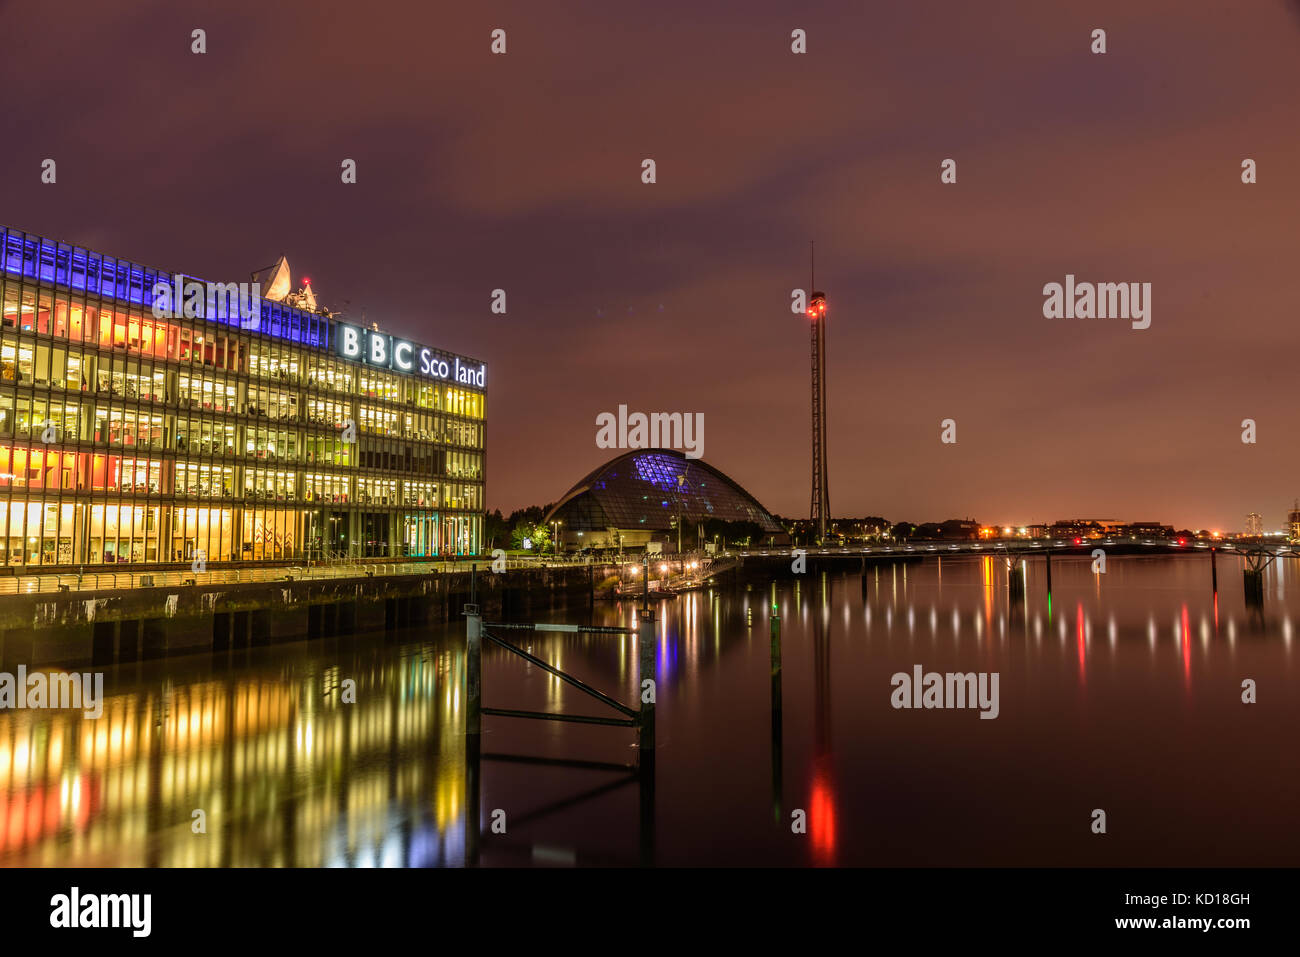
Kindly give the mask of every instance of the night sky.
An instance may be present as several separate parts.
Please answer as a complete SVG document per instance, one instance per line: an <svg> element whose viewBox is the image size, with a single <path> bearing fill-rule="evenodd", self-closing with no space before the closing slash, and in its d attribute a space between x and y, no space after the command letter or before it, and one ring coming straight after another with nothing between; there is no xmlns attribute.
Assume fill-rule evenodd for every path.
<svg viewBox="0 0 1300 957"><path fill-rule="evenodd" d="M809 329L790 309L790 290L808 285L808 240L817 239L817 284L828 293L830 510L919 522L957 517L1018 524L1084 516L1238 530L1251 510L1277 528L1300 491L1296 234L1300 195L1300 14L1284 2L894 3L193 3L10 2L0 7L4 148L0 153L0 222L172 271L234 282L283 253L324 304L392 332L489 362L488 508L547 503L615 452L595 447L596 415L618 409L704 413L704 456L780 514L807 516L810 482ZM1043 318L1043 286L1070 274L1085 282L1152 282L1152 324ZM957 445L940 444L941 419L957 419ZM508 315L489 312L492 289L507 290ZM344 157L358 161L358 184L339 182ZM40 162L56 159L58 184L40 184ZM490 32L507 30L507 55L490 54ZM1241 443L1242 419L1258 421L1258 445ZM957 184L940 184L940 162L957 160ZM1258 184L1241 184L1241 161L1257 160ZM194 27L207 30L207 54L189 52ZM1107 30L1107 54L1090 53L1092 29ZM790 53L793 29L807 31L808 54ZM640 182L645 157L657 161L657 184Z"/></svg>

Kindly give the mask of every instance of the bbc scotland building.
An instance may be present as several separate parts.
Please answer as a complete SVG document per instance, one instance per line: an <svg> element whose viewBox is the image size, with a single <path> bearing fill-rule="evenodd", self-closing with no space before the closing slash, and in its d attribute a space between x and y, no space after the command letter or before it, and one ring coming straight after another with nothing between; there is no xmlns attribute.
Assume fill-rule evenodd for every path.
<svg viewBox="0 0 1300 957"><path fill-rule="evenodd" d="M486 364L360 327L324 313L273 299L248 300L248 318L214 305L212 285L0 226L0 565L18 572L56 567L165 567L183 564L282 563L347 558L426 559L478 553L484 516ZM179 293L195 282L207 292L198 309L176 308L157 319L158 289L175 282Z"/></svg>

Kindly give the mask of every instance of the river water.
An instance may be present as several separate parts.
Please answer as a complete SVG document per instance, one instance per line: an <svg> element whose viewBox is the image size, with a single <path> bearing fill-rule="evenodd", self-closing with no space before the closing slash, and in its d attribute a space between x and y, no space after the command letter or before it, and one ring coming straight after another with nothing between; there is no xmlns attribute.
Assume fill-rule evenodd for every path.
<svg viewBox="0 0 1300 957"><path fill-rule="evenodd" d="M1263 606L1247 605L1237 560L1219 557L1216 597L1207 554L1110 559L1103 575L1086 559L1054 559L1050 604L1041 560L1028 564L1025 598L1011 600L1005 566L991 558L965 557L806 575L774 584L697 592L657 606L657 741L653 775L622 770L639 766L636 732L626 728L485 716L477 761L464 733L465 628L460 622L384 637L305 642L109 669L102 718L51 709L0 711L0 863L29 866L359 866L778 865L1294 865L1300 862L1300 760L1295 627L1300 618L1298 569L1278 564L1266 573ZM624 702L635 703L639 689L635 637L511 632L502 636ZM614 716L614 712L504 649L486 644L485 706ZM980 718L980 708L895 708L894 674L911 675L923 672L998 674L997 718ZM601 601L550 620L631 626L634 606ZM773 723L769 608L775 602L782 632L781 721ZM475 774L478 786L478 840L467 840ZM1242 703L1245 680L1255 681L1256 703Z"/></svg>

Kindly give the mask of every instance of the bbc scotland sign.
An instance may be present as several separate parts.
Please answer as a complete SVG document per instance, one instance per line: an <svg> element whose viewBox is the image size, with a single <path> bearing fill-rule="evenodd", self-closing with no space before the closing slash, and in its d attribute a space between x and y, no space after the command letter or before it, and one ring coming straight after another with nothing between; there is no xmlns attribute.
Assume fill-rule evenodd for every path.
<svg viewBox="0 0 1300 957"><path fill-rule="evenodd" d="M459 357L453 357L450 363L430 349L386 334L339 322L335 341L337 352L342 358L396 371L436 379L454 381L468 386L485 387L485 367L482 363L476 368L463 364Z"/></svg>

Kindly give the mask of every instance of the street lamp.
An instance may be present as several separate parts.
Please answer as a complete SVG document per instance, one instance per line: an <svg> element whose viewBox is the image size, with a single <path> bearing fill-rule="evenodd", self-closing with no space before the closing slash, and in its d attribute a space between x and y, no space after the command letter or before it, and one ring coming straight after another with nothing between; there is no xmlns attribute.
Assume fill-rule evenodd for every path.
<svg viewBox="0 0 1300 957"><path fill-rule="evenodd" d="M555 530L554 549L554 553L558 558L560 543L560 536L559 527L563 524L561 520L556 520L551 523Z"/></svg>

